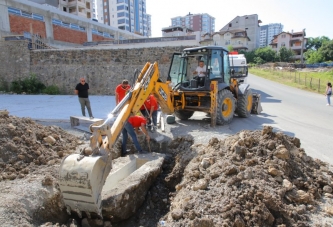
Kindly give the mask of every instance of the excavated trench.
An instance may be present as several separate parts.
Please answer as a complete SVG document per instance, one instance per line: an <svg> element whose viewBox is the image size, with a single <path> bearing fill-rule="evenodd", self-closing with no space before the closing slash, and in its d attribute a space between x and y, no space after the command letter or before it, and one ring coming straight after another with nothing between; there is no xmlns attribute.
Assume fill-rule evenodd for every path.
<svg viewBox="0 0 333 227"><path fill-rule="evenodd" d="M4 226L58 226L72 223L72 218L76 219L77 226L114 226L118 227L149 226L191 226L195 227L216 226L333 226L332 167L326 163L308 156L301 147L299 139L276 132L269 126L264 126L262 130L254 131L242 131L225 139L212 138L205 144L195 144L191 136L178 137L163 144L152 142L151 149L156 153L145 157L139 157L134 154L124 158L114 159L115 164L101 196L108 199L103 201L104 220L70 217L66 214L57 185L59 165L63 157L74 152L81 146L86 145L81 139L55 126L43 126L28 118L19 118L0 112L0 188L1 192L0 219ZM114 153L119 152L120 145L116 144ZM116 191L112 198L110 191Z"/></svg>

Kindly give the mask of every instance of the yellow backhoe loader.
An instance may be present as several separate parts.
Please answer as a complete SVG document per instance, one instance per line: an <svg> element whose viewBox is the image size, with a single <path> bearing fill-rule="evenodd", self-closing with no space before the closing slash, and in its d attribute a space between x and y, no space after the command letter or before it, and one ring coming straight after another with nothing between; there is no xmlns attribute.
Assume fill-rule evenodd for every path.
<svg viewBox="0 0 333 227"><path fill-rule="evenodd" d="M166 83L161 80L157 62L152 64L148 62L143 68L131 90L109 115L102 125L90 125L91 136L90 141L91 155L85 155L84 151L79 154L73 154L63 158L60 168L59 185L68 212L75 211L80 217L84 211L89 218L91 212L102 216L101 197L102 188L112 167L112 159L110 150L118 138L125 123L130 115L137 113L151 92L157 99L162 111L167 114L173 114L180 119L184 120L190 118L195 111L210 113L212 126L225 124L231 122L235 113L240 117L249 117L251 112L261 113L260 95L253 95L248 84L239 84L237 78L233 78L233 73L230 69L228 51L222 47L213 46L184 49L182 53L174 53ZM193 77L193 73L201 60L206 65L205 79Z"/></svg>

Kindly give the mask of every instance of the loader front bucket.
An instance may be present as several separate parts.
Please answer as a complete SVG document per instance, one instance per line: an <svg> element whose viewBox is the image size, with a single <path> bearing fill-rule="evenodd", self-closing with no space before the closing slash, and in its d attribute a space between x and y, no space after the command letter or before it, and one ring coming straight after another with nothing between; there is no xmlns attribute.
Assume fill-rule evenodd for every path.
<svg viewBox="0 0 333 227"><path fill-rule="evenodd" d="M82 211L86 212L89 217L91 212L101 216L101 191L106 179L106 178L112 167L111 159L108 158L112 155L100 156L85 156L83 157L78 154L73 154L66 157L62 162L60 166L59 181L60 190L63 196L64 202L67 208L67 212L70 214L71 210L76 212L80 216L82 217Z"/></svg>

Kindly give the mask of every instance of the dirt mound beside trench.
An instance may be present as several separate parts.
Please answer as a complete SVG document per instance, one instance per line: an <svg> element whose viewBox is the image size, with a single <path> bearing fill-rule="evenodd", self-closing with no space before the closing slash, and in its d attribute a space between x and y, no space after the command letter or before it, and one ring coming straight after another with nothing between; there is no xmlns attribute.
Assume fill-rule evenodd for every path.
<svg viewBox="0 0 333 227"><path fill-rule="evenodd" d="M190 226L195 227L226 226L333 226L332 166L307 156L301 147L299 139L290 137L279 132L273 132L271 127L265 126L262 131L243 131L224 140L211 138L208 145L194 144L191 137L180 137L168 144L167 155L162 174L151 188L146 197L146 201L138 213L125 223L113 223L114 226ZM50 221L47 226L58 226L62 224L53 225L50 223L65 223L57 216L64 210L59 191L56 186L59 164L64 156L74 152L82 142L78 138L56 126L44 126L36 123L29 118L10 117L7 111L0 111L0 189L3 193L0 197L3 205L0 206L0 220L4 226L34 226L41 221ZM104 226L95 223L90 221L91 226Z"/></svg>
<svg viewBox="0 0 333 227"><path fill-rule="evenodd" d="M290 137L279 132L273 132L272 127L267 126L261 131L243 131L224 140L211 139L208 146L198 145L191 146L191 152L197 154L186 166L182 180L176 187L176 191L171 199L170 210L161 220L159 226L190 226L197 227L220 226L235 226L239 227L252 226L331 226L333 213L332 186L332 173L327 164L306 155L305 151L301 148L299 139ZM186 160L188 156L188 152L184 152Z"/></svg>
<svg viewBox="0 0 333 227"><path fill-rule="evenodd" d="M13 116L9 116L8 112L2 110L0 114L0 181L8 179L13 180L17 178L24 178L27 174L32 173L38 174L41 170L41 166L51 166L55 164L59 164L64 156L73 152L80 143L81 143L79 139L56 126L45 126L38 124L30 118L21 118Z"/></svg>
<svg viewBox="0 0 333 227"><path fill-rule="evenodd" d="M0 110L0 192L0 198L1 202L0 207L0 214L1 226L37 226L40 222L48 220L57 221L61 221L66 220L67 216L63 211L64 207L57 185L58 179L59 164L65 155L73 153L82 142L78 137L68 133L57 126L45 126L38 124L30 118L21 118L9 115L8 111Z"/></svg>

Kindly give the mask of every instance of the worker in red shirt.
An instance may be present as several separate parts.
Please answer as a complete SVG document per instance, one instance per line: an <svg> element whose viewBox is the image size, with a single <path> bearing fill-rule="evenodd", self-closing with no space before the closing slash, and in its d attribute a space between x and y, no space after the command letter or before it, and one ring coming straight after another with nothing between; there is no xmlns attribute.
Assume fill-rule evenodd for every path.
<svg viewBox="0 0 333 227"><path fill-rule="evenodd" d="M158 104L156 99L153 94L150 94L146 101L145 101L143 106L140 109L141 112L143 116L144 116L148 119L148 123L151 127L152 132L153 131L155 127L156 130L157 124L157 118ZM151 121L152 118L152 123Z"/></svg>
<svg viewBox="0 0 333 227"><path fill-rule="evenodd" d="M129 86L128 80L123 80L121 84L120 84L116 87L115 92L116 105L118 105L121 100L125 97L127 93L130 89L130 84Z"/></svg>
<svg viewBox="0 0 333 227"><path fill-rule="evenodd" d="M143 154L148 152L143 151L139 143L137 138L137 134L142 133L138 130L140 129L146 136L147 141L149 142L150 138L148 133L146 129L146 124L147 122L145 118L141 116L130 116L127 122L126 122L122 131L123 140L122 141L122 151L121 155L124 156L127 154L126 148L128 136L128 134L130 135L134 144L134 145L138 151L139 154Z"/></svg>

